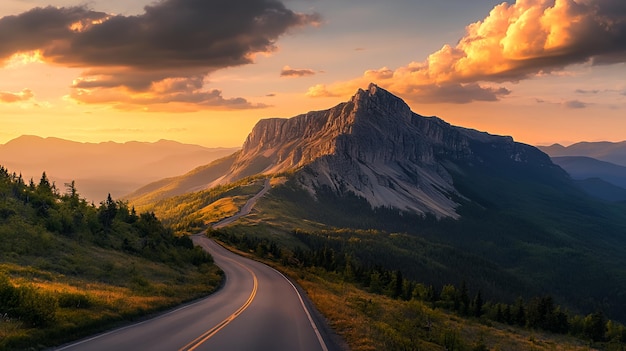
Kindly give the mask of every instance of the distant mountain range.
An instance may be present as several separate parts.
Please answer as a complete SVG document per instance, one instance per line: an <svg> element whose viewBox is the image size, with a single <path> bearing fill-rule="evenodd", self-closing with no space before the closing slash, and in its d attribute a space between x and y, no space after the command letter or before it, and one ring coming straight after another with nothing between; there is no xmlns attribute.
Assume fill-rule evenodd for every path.
<svg viewBox="0 0 626 351"><path fill-rule="evenodd" d="M552 157L577 156L591 157L603 161L608 162L626 167L626 141L614 143L612 142L580 142L566 147L559 144L554 144L550 146L539 146L538 148Z"/></svg>
<svg viewBox="0 0 626 351"><path fill-rule="evenodd" d="M558 144L550 146L540 146L539 148L551 156L552 161L568 172L586 192L596 197L610 201L626 201L626 142L613 143L609 142L584 142L565 147Z"/></svg>
<svg viewBox="0 0 626 351"><path fill-rule="evenodd" d="M0 164L12 172L21 173L27 182L32 177L37 183L44 170L50 179L55 182L60 191L64 191L64 184L75 180L77 189L84 198L97 203L105 199L108 193L117 198L129 193L143 185L156 180L181 174L193 168L233 153L238 148L210 148L164 140L152 143L140 142L117 143L113 142L93 143L84 143L55 138L43 138L35 136L21 136L0 146Z"/></svg>

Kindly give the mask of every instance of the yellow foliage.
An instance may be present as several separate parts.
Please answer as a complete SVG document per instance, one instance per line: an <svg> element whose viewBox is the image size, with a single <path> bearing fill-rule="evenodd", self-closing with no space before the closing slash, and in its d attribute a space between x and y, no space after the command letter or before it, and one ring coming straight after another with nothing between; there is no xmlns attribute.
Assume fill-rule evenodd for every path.
<svg viewBox="0 0 626 351"><path fill-rule="evenodd" d="M236 196L232 197L222 198L201 209L198 213L200 214L200 218L206 223L210 223L218 221L225 218L230 217L236 214L239 210L242 205L246 202L247 198L243 196Z"/></svg>

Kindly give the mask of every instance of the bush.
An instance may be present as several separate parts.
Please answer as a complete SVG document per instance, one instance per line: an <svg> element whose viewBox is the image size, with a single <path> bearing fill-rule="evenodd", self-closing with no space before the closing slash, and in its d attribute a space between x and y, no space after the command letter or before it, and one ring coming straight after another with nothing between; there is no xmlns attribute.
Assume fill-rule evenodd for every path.
<svg viewBox="0 0 626 351"><path fill-rule="evenodd" d="M94 304L91 298L85 294L79 293L72 293L66 292L62 293L58 296L58 301L59 307L64 308L89 308Z"/></svg>
<svg viewBox="0 0 626 351"><path fill-rule="evenodd" d="M19 320L34 327L45 326L51 324L55 319L58 306L58 302L52 294L46 292L42 292L31 286L13 286L6 276L0 276L0 313L5 314L11 318Z"/></svg>

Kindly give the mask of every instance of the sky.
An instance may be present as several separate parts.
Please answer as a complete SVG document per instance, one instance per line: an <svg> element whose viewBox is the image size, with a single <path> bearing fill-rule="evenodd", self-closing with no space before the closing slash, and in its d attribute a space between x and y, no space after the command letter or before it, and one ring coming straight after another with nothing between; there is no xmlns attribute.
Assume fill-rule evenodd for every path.
<svg viewBox="0 0 626 351"><path fill-rule="evenodd" d="M310 111L326 109L349 99L359 89L374 83L403 98L419 115L439 117L452 124L512 137L518 141L534 145L567 144L582 141L626 141L626 1L620 0L520 0L507 2L487 0L387 0L99 0L1 0L0 13L0 144L25 134L87 142L173 140L213 147L240 146L259 118L290 117Z"/></svg>

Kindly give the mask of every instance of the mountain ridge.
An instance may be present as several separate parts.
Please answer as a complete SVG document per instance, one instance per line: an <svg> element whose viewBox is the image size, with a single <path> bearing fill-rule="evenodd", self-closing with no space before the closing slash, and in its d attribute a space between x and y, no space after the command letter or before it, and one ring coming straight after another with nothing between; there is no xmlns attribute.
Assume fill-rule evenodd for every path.
<svg viewBox="0 0 626 351"><path fill-rule="evenodd" d="M549 146L538 146L538 148L552 157L577 156L582 156L594 158L599 160L616 164L622 166L626 166L626 141L618 142L613 142L604 141L600 142L580 142L567 146L568 147L558 144L553 144Z"/></svg>
<svg viewBox="0 0 626 351"><path fill-rule="evenodd" d="M116 198L124 195L152 181L181 174L197 166L207 163L235 152L238 148L207 148L199 145L187 144L163 139L156 142L143 142L133 141L122 143L113 142L89 143L78 142L54 137L45 138L31 135L24 135L0 145L0 164L20 174L27 180L31 178L37 181L45 170L50 179L63 191L62 185L74 180L81 191L81 195L91 201L98 202L105 199L109 192Z"/></svg>
<svg viewBox="0 0 626 351"><path fill-rule="evenodd" d="M626 167L620 165L586 156L557 156L551 158L554 162L567 171L574 179L583 180L590 178L599 178L619 187L626 189Z"/></svg>

